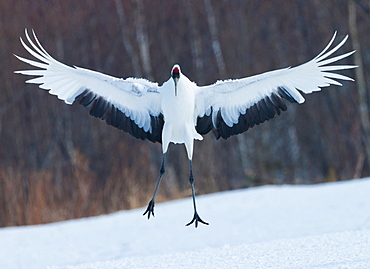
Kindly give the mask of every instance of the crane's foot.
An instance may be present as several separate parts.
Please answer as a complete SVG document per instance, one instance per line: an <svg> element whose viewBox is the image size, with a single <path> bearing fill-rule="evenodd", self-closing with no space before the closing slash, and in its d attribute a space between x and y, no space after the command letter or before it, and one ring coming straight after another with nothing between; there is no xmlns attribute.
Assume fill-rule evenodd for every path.
<svg viewBox="0 0 370 269"><path fill-rule="evenodd" d="M188 226L194 223L195 221L195 228L199 227L198 226L198 222L202 223L203 224L208 225L210 224L202 220L199 216L197 212L195 212L194 215L193 219L187 224L185 225Z"/></svg>
<svg viewBox="0 0 370 269"><path fill-rule="evenodd" d="M154 199L152 199L149 203L147 208L146 211L142 214L144 215L148 213L148 219L150 219L151 214L154 218Z"/></svg>

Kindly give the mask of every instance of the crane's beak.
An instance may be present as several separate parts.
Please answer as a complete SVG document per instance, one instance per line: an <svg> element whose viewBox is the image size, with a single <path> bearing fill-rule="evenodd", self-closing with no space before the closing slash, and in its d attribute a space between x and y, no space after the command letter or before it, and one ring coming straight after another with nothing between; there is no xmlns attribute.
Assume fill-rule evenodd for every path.
<svg viewBox="0 0 370 269"><path fill-rule="evenodd" d="M175 88L175 96L177 96L177 85L179 78L180 77L173 77Z"/></svg>
<svg viewBox="0 0 370 269"><path fill-rule="evenodd" d="M177 89L178 83L180 76L180 67L177 65L175 65L172 70L171 73L171 75L174 81L175 91L175 96L177 96Z"/></svg>

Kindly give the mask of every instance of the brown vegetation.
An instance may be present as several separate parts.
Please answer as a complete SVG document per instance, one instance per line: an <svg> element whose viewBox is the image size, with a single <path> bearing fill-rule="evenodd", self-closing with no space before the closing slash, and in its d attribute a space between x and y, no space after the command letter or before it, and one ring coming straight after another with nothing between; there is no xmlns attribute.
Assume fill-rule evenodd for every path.
<svg viewBox="0 0 370 269"><path fill-rule="evenodd" d="M34 29L45 48L57 59L67 64L80 66L120 77L143 76L161 83L168 79L172 64L179 63L187 76L201 85L212 83L217 79L237 78L304 62L316 56L327 43L336 29L340 35L355 33L340 52L353 50L352 42L363 53L342 62L347 63L361 62L361 68L343 73L355 78L362 77L360 94L356 83L345 82L343 87L324 88L322 92L306 96L306 104L298 106L289 105L288 111L271 121L225 141L217 141L209 134L203 142L195 142L194 165L195 183L198 194L265 184L282 184L313 183L340 180L369 175L370 170L368 126L366 120L369 110L370 36L369 1L306 1L302 0L220 1L173 1L115 0L103 1L73 0L55 1L2 0L0 7L0 226L36 224L94 215L143 206L149 201L157 179L161 158L161 145L137 140L97 119L90 117L85 109L77 105L68 106L33 85L26 85L24 76L16 75L12 72L26 67L12 55L28 56L18 41L25 28ZM170 146L166 173L158 195L159 201L189 196L188 164L183 146Z"/></svg>

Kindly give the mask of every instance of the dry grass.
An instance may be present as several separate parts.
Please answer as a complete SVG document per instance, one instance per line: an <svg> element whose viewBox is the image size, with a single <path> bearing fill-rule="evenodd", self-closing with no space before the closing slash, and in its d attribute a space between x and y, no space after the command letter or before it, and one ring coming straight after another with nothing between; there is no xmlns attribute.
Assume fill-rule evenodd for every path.
<svg viewBox="0 0 370 269"><path fill-rule="evenodd" d="M153 177L153 184L146 184L147 172L142 169L132 169L124 166L114 167L104 184L97 184L96 175L91 169L88 159L78 151L74 151L73 165L60 179L56 180L55 171L42 170L25 172L13 167L0 170L0 226L11 226L40 224L60 221L68 219L98 215L113 212L118 210L135 208L145 206L149 200L154 189L155 180ZM158 196L158 202L174 198L179 198L184 196L175 186L164 183L165 187L169 187L168 192L160 192Z"/></svg>

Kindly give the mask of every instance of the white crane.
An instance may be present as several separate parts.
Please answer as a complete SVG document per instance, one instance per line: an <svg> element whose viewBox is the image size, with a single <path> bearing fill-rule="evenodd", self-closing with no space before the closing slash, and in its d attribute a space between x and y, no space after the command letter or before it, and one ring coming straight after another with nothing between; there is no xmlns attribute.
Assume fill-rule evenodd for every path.
<svg viewBox="0 0 370 269"><path fill-rule="evenodd" d="M144 214L148 214L148 220L154 213L154 207L156 194L165 170L165 159L167 150L170 143L185 144L190 165L190 180L194 210L194 217L187 225L194 223L198 227L198 222L208 225L197 213L195 197L192 161L194 139L203 140L202 136L212 130L217 139L221 137L226 139L232 135L243 133L250 128L274 117L287 109L283 99L293 103L303 103L305 100L301 93L308 94L330 85L342 85L335 79L346 80L354 80L348 77L330 72L339 70L355 68L355 65L327 65L352 55L353 51L327 59L346 42L348 35L337 45L329 50L336 36L336 32L322 52L316 57L308 62L293 68L285 68L245 78L220 81L208 86L198 86L182 73L179 65L175 64L171 71L171 77L162 86L141 78L133 78L121 79L76 66L70 67L52 58L41 45L33 31L34 42L25 30L25 35L30 45L29 47L20 37L21 45L39 61L31 60L15 55L20 60L39 69L25 70L14 72L37 77L25 81L29 83L39 84L40 89L48 90L50 94L55 95L67 104L77 102L90 109L90 114L104 120L110 125L129 133L137 138L162 143L163 155L159 178L153 195Z"/></svg>

